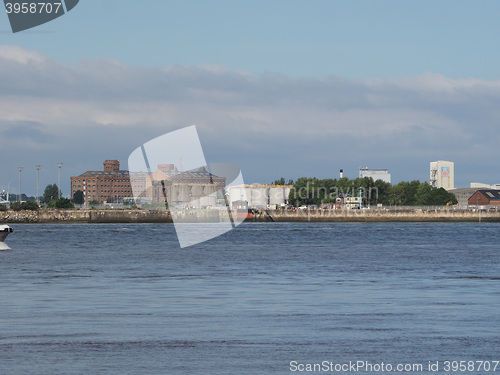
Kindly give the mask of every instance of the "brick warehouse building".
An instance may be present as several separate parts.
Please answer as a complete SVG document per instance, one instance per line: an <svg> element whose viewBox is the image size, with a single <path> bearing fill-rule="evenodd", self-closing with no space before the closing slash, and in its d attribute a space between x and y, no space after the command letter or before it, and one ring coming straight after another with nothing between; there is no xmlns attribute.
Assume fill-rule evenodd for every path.
<svg viewBox="0 0 500 375"><path fill-rule="evenodd" d="M88 171L79 176L71 177L71 196L74 197L75 192L79 190L84 193L84 204L87 205L93 200L98 201L100 205L105 202L116 202L122 200L123 198L132 196L132 190L128 171L124 170L120 170L120 163L116 160L107 160L103 162L104 167L104 171Z"/></svg>
<svg viewBox="0 0 500 375"><path fill-rule="evenodd" d="M96 201L100 204L118 202L124 199L146 198L148 202L162 202L166 199L169 203L186 204L190 206L212 206L216 204L215 196L224 192L226 179L209 173L204 167L191 171L180 171L172 164L160 164L157 171L150 174L145 172L136 172L131 174L126 170L120 170L120 163L116 160L107 160L103 162L104 171L88 171L79 176L71 177L71 197L79 190L84 193L84 204L88 206L91 201Z"/></svg>
<svg viewBox="0 0 500 375"><path fill-rule="evenodd" d="M468 206L500 206L500 190L477 190L468 200Z"/></svg>
<svg viewBox="0 0 500 375"><path fill-rule="evenodd" d="M145 199L155 203L166 201L178 205L186 205L190 207L216 206L216 195L224 195L226 179L212 174L202 167L195 170L185 171L179 171L174 164L159 164L158 169L150 174L145 172L135 172L130 174L134 194L139 201Z"/></svg>

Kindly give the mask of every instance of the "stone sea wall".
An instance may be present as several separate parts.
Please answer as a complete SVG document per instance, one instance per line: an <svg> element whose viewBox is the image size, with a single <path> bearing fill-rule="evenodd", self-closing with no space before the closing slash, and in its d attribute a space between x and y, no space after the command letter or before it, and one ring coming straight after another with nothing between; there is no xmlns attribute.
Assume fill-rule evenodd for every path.
<svg viewBox="0 0 500 375"><path fill-rule="evenodd" d="M169 211L126 210L41 210L37 211L12 211L0 212L0 222L4 223L92 223L171 223L172 219Z"/></svg>
<svg viewBox="0 0 500 375"><path fill-rule="evenodd" d="M380 209L358 210L298 210L290 211L270 210L257 212L254 218L247 219L247 221L292 222L445 222L449 221L460 222L500 222L500 211L494 210L463 210L439 208L427 209L416 208L403 210ZM172 223L172 218L169 211L145 210L51 210L45 209L37 211L8 211L0 212L0 223ZM204 216L202 221L217 222L217 212L213 211L208 216L191 211L175 220L190 222L200 220L200 215Z"/></svg>
<svg viewBox="0 0 500 375"><path fill-rule="evenodd" d="M430 208L428 209L416 208L414 209L386 209L346 210L296 210L292 211L288 210L284 211L275 210L269 211L262 211L256 215L256 220L260 221L291 222L303 222L307 221L316 222L446 222L450 221L459 222L500 222L500 211L494 210L471 210L439 208Z"/></svg>

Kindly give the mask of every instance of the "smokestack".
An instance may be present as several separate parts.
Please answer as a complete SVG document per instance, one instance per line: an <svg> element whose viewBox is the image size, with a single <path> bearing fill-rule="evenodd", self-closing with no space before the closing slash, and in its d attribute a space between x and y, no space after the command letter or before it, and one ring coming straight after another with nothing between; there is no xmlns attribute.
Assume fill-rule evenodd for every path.
<svg viewBox="0 0 500 375"><path fill-rule="evenodd" d="M340 169L340 178L343 178L343 169Z"/></svg>

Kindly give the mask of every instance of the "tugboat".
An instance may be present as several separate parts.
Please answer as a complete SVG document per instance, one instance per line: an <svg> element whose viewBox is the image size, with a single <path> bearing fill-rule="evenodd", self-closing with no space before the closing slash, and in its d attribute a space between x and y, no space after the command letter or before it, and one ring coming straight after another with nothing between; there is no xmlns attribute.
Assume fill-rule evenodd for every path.
<svg viewBox="0 0 500 375"><path fill-rule="evenodd" d="M0 242L3 242L6 238L8 235L8 234L13 232L13 229L7 225L0 225Z"/></svg>

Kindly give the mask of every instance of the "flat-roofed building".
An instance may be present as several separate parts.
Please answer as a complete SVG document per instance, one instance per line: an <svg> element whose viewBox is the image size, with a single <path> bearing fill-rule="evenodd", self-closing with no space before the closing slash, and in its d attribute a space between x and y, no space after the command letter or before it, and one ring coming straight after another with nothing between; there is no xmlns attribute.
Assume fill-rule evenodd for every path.
<svg viewBox="0 0 500 375"><path fill-rule="evenodd" d="M132 195L132 190L128 171L124 170L120 170L120 162L117 160L107 160L103 162L103 171L88 171L78 176L71 177L71 197L78 191L82 191L84 196L84 204L87 205L92 201L96 201L100 204L107 202L109 203L122 201L123 199Z"/></svg>
<svg viewBox="0 0 500 375"><path fill-rule="evenodd" d="M436 161L430 163L430 185L437 188L443 188L447 190L454 189L454 162L446 161Z"/></svg>
<svg viewBox="0 0 500 375"><path fill-rule="evenodd" d="M388 183L391 183L391 176L388 170L389 169L370 169L366 167L364 167L359 169L359 178L370 177L375 181L377 180L381 180Z"/></svg>
<svg viewBox="0 0 500 375"><path fill-rule="evenodd" d="M482 183L477 182L473 182L471 183L470 184L470 188L480 189L485 190L500 190L500 184L493 184L493 185Z"/></svg>

